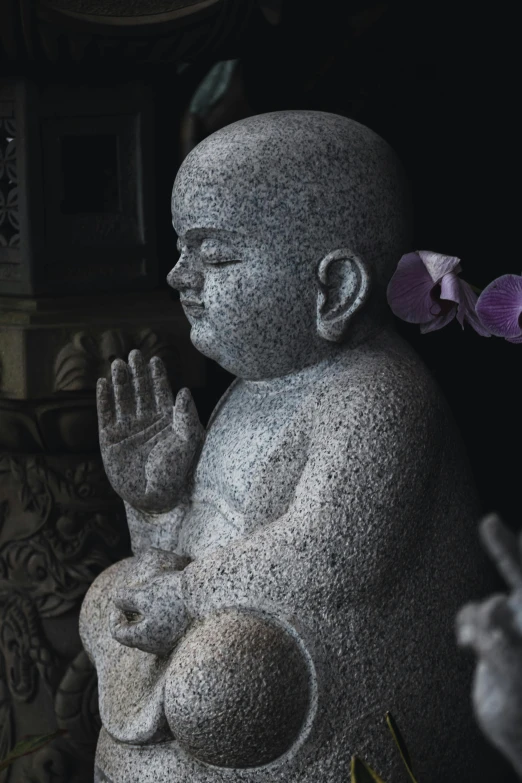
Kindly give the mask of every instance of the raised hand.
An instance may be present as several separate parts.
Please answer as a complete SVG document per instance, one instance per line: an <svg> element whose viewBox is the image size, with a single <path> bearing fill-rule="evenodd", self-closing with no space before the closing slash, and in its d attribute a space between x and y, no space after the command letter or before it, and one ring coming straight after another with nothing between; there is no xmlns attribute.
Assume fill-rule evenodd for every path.
<svg viewBox="0 0 522 783"><path fill-rule="evenodd" d="M183 494L194 459L201 446L204 435L190 392L184 388L178 393L175 405L163 362L155 356L147 366L139 350L133 350L129 356L128 364L118 358L111 365L111 381L99 379L97 386L97 399L100 446L105 469L110 482L117 493L133 507L143 511L158 513L172 509Z"/></svg>
<svg viewBox="0 0 522 783"><path fill-rule="evenodd" d="M522 775L522 548L522 537L519 543L515 536L503 525L498 517L493 515L483 520L480 531L483 542L512 591L510 595L497 594L479 603L469 604L462 609L457 618L457 632L459 644L474 650L478 657L473 688L473 704L479 724L492 743L510 760L518 773Z"/></svg>

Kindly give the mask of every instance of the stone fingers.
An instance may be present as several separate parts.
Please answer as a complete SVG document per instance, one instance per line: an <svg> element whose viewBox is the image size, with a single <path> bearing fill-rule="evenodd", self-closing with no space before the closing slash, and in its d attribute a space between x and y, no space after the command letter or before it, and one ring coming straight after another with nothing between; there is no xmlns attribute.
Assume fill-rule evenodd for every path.
<svg viewBox="0 0 522 783"><path fill-rule="evenodd" d="M115 590L113 596L113 605L109 621L110 630L114 639L125 646L134 647L153 654L162 655L172 651L176 641L186 628L188 617L179 586L179 574L175 572L165 572L142 587L133 587L125 586Z"/></svg>
<svg viewBox="0 0 522 783"><path fill-rule="evenodd" d="M152 384L153 397L155 404L157 413L164 413L171 410L173 405L173 397L165 367L160 358L156 356L152 358L149 364Z"/></svg>
<svg viewBox="0 0 522 783"><path fill-rule="evenodd" d="M152 389L152 384L147 365L140 351L135 348L129 355L128 368L133 388L136 405L136 415L138 419L146 418L155 414L155 404Z"/></svg>
<svg viewBox="0 0 522 783"><path fill-rule="evenodd" d="M173 413L173 429L181 440L188 441L199 435L202 428L199 419L198 413L191 394L187 388L183 388L178 392Z"/></svg>
<svg viewBox="0 0 522 783"><path fill-rule="evenodd" d="M521 556L518 542L515 535L505 526L496 514L491 514L482 520L479 530L482 542L494 561L500 573L510 587L514 589L522 588L522 573Z"/></svg>
<svg viewBox="0 0 522 783"><path fill-rule="evenodd" d="M112 363L111 368L112 383L113 389L116 418L119 422L135 414L135 401L133 388L126 363L121 359L115 359Z"/></svg>
<svg viewBox="0 0 522 783"><path fill-rule="evenodd" d="M505 595L495 595L481 603L472 603L465 606L459 613L457 617L457 638L460 646L470 648L483 659L494 662L499 660L499 655L503 657L509 654L510 649L516 650L518 656L522 639L513 624L513 613Z"/></svg>
<svg viewBox="0 0 522 783"><path fill-rule="evenodd" d="M130 418L142 419L153 419L159 414L170 413L173 405L173 398L165 368L159 357L153 357L148 366L140 351L136 349L129 354L128 366L122 359L115 359L111 366L112 390L110 382L106 381L99 386L98 396L100 409L100 421L103 421L103 426Z"/></svg>

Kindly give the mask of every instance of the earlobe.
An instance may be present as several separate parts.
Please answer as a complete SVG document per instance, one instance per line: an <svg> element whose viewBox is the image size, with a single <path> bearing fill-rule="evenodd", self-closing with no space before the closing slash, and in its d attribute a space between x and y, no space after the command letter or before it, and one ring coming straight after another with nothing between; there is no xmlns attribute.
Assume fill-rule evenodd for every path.
<svg viewBox="0 0 522 783"><path fill-rule="evenodd" d="M355 253L348 249L343 248L331 252L320 261L317 270L319 288L317 304L317 329L320 336L329 341L341 342L352 319L362 308L366 302L371 289L372 277L369 265Z"/></svg>

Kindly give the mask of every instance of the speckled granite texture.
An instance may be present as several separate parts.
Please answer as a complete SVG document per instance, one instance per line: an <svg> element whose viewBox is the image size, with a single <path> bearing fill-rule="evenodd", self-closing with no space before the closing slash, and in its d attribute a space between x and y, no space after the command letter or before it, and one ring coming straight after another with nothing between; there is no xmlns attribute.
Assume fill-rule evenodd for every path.
<svg viewBox="0 0 522 783"><path fill-rule="evenodd" d="M454 646L453 623L457 607L481 589L481 560L475 538L476 500L463 452L444 401L418 358L393 332L382 291L400 255L409 248L410 208L400 166L386 143L365 127L332 114L288 111L248 118L207 138L185 160L175 181L171 210L182 256L167 279L180 292L195 347L237 376L203 433L189 392L182 391L174 406L160 362L146 366L138 353L114 365L112 381L98 384L100 435L106 474L126 505L135 558L108 568L92 585L82 609L80 634L98 670L103 727L97 752L98 779L124 783L348 783L351 754L363 755L391 783L402 780L401 762L384 725L384 713L390 709L402 727L421 783L479 781L484 770L469 705L470 673Z"/></svg>

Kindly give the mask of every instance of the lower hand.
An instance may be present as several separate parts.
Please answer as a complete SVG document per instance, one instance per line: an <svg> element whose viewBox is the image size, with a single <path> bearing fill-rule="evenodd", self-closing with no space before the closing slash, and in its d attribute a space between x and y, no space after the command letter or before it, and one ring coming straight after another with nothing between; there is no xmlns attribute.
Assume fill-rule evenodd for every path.
<svg viewBox="0 0 522 783"><path fill-rule="evenodd" d="M160 656L170 653L187 627L189 619L183 599L180 583L181 570L188 564L189 560L172 553L152 549L140 557L130 559L115 588L109 622L112 636L121 644Z"/></svg>

